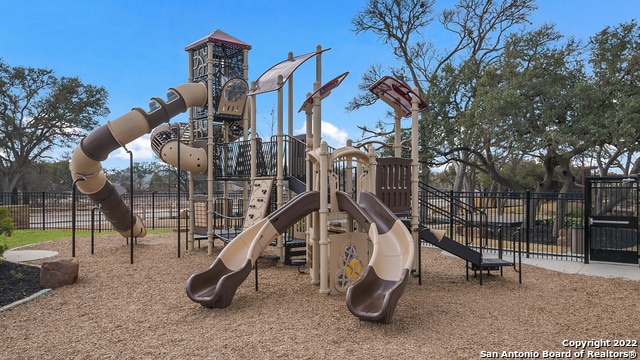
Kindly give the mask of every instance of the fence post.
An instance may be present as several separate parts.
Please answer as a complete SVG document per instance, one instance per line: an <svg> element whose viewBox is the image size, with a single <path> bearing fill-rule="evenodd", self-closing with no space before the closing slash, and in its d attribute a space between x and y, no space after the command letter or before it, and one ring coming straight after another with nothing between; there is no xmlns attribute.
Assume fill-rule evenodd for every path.
<svg viewBox="0 0 640 360"><path fill-rule="evenodd" d="M93 207L91 211L91 255L94 255L95 231L95 210L99 210L99 208L97 207Z"/></svg>
<svg viewBox="0 0 640 360"><path fill-rule="evenodd" d="M180 248L181 246L181 221L180 217L181 205L181 165L180 156L181 148L180 144L182 140L177 141L177 156L178 160L177 167L177 224L177 257L180 258L181 254ZM178 130L178 134L180 137L180 127ZM186 243L188 250L188 240Z"/></svg>
<svg viewBox="0 0 640 360"><path fill-rule="evenodd" d="M157 192L155 190L152 194L152 210L151 208L152 216L151 214L152 220L152 229L156 230L155 229L155 197Z"/></svg>
<svg viewBox="0 0 640 360"><path fill-rule="evenodd" d="M42 191L42 202L41 200L42 206L42 229L43 231L46 229L45 226L46 218L45 220L46 215L45 206L45 191Z"/></svg>
<svg viewBox="0 0 640 360"><path fill-rule="evenodd" d="M526 190L526 194L525 205L526 206L525 213L525 231L526 251L526 257L530 259L530 240L531 206L531 192L530 190Z"/></svg>
<svg viewBox="0 0 640 360"><path fill-rule="evenodd" d="M134 211L134 200L133 177L133 152L123 146L124 150L129 153L130 162L129 173L130 198L130 202L129 206L130 210L130 241L131 239L130 248L130 264L134 264L134 222L135 218Z"/></svg>
<svg viewBox="0 0 640 360"><path fill-rule="evenodd" d="M592 191L592 184L590 179L586 179L584 186L584 198L583 213L584 219L583 221L584 225L583 248L583 260L584 264L589 264L590 260L591 232L591 227L589 222L591 215Z"/></svg>
<svg viewBox="0 0 640 360"><path fill-rule="evenodd" d="M454 224L453 215L455 210L454 201L454 193L453 189L451 190L450 191L450 205L449 214L450 212L449 221L449 235L452 239L454 235Z"/></svg>

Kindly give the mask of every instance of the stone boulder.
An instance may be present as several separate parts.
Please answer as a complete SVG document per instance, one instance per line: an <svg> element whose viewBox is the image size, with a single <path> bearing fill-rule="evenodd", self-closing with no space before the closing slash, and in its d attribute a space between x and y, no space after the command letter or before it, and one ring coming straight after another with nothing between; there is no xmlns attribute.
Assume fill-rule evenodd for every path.
<svg viewBox="0 0 640 360"><path fill-rule="evenodd" d="M55 288L75 283L77 281L79 270L79 261L75 258L63 258L43 262L41 266L40 281L40 285L44 288Z"/></svg>

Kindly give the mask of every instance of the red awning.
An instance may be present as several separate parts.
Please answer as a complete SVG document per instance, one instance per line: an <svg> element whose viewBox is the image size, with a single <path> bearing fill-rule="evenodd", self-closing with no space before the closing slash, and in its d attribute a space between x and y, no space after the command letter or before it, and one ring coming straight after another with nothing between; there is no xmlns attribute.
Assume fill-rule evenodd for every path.
<svg viewBox="0 0 640 360"><path fill-rule="evenodd" d="M412 99L412 95L414 95L420 99L419 108L419 112L427 109L428 105L420 95L415 93L408 85L390 76L385 76L369 87L369 90L405 117L411 116L412 112L412 107L411 103Z"/></svg>
<svg viewBox="0 0 640 360"><path fill-rule="evenodd" d="M339 86L340 84L349 73L350 72L345 72L321 86L320 88L308 97L303 103L301 107L298 112L305 111L310 111L313 105L313 97L317 94L319 94L321 99L323 99L330 94L331 91Z"/></svg>

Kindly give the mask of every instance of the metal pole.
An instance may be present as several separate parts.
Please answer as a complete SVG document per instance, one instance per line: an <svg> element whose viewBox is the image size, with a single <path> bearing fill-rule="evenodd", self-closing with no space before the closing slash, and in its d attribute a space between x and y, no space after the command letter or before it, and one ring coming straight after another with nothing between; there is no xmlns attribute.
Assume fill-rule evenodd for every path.
<svg viewBox="0 0 640 360"><path fill-rule="evenodd" d="M125 152L129 153L130 161L130 179L129 177L130 185L130 219L131 223L130 228L130 264L134 263L134 222L134 214L133 210L134 204L133 205L134 200L133 195L134 192L133 187L133 152L125 148Z"/></svg>
<svg viewBox="0 0 640 360"><path fill-rule="evenodd" d="M526 258L530 258L530 230L529 224L531 223L531 194L530 190L526 190L526 196L525 207L526 205L525 214L525 221L524 226L526 246Z"/></svg>
<svg viewBox="0 0 640 360"><path fill-rule="evenodd" d="M157 191L154 191L152 194L152 210L151 208L152 214L152 229L155 229L155 204Z"/></svg>
<svg viewBox="0 0 640 360"><path fill-rule="evenodd" d="M319 229L319 242L320 264L312 264L320 270L320 289L319 291L321 295L327 295L330 293L329 282L329 272L328 268L329 260L329 244L327 224L328 214L328 205L327 201L328 195L328 167L332 165L328 163L328 145L324 140L321 144L319 154L320 160L319 170L320 168L319 190L320 194L319 221L318 225ZM314 253L317 251L314 248Z"/></svg>
<svg viewBox="0 0 640 360"><path fill-rule="evenodd" d="M284 157L283 140L284 133L283 126L283 93L282 86L277 91L277 122L276 145L276 160L278 158L276 172L276 203L277 209L281 208L284 202L284 165L282 161ZM285 255L283 241L283 235L278 235L276 242L276 248L278 254L283 261L285 260ZM283 84L283 79L282 75L278 75L277 82L281 85Z"/></svg>
<svg viewBox="0 0 640 360"><path fill-rule="evenodd" d="M180 155L181 143L181 130L179 126L178 129L177 154L178 159L177 166L177 188L178 186L177 193L177 219L178 223L177 228L178 235L177 248L177 255L179 259L181 255L180 249L181 243L181 228L180 224L181 220L180 216L181 208L181 188L180 183L181 161ZM188 249L188 241L187 244L187 251Z"/></svg>
<svg viewBox="0 0 640 360"><path fill-rule="evenodd" d="M91 253L93 256L94 252L94 248L95 234L94 236L95 230L95 210L96 210L100 209L97 207L93 207L91 211Z"/></svg>
<svg viewBox="0 0 640 360"><path fill-rule="evenodd" d="M312 284L320 284L321 265L320 252L320 218L319 211L317 211L312 214L313 233L311 235L311 242L312 258L307 260L311 260L311 279ZM316 81L313 85L313 89L316 94L313 98L312 131L312 150L320 148L321 140L321 100L318 92L316 93L320 86L320 82ZM318 183L314 184L313 181L313 175L316 171L320 172L320 163L316 164L312 164L311 173L311 182L310 182L315 190L320 190L320 186L319 182L320 176L318 176Z"/></svg>
<svg viewBox="0 0 640 360"><path fill-rule="evenodd" d="M76 231L76 192L77 188L76 185L78 181L85 181L87 177L82 177L84 178L79 178L74 180L73 182L72 191L72 257L75 257Z"/></svg>
<svg viewBox="0 0 640 360"><path fill-rule="evenodd" d="M185 233L187 234L186 241L191 243L193 249L195 244L193 229L194 221L190 215L194 213L194 202L193 202L195 187L195 181L193 172L189 172L188 183L188 212L189 216L187 220L187 229ZM188 121L189 127L188 144L193 147L194 137L194 108L190 108ZM188 82L192 84L194 73L192 69L193 63L193 50L189 50L188 55ZM209 164L211 160L209 159Z"/></svg>
<svg viewBox="0 0 640 360"><path fill-rule="evenodd" d="M214 190L214 173L212 163L214 149L213 122L214 118L213 99L213 69L214 61L213 56L214 52L213 47L213 43L209 42L207 45L207 99L207 151L209 162L207 169L207 254L212 255L213 251L214 237L213 239L214 231L213 217L214 207L214 202L213 198Z"/></svg>
<svg viewBox="0 0 640 360"><path fill-rule="evenodd" d="M587 178L584 184L585 188L584 189L585 194L584 207L584 222L584 238L582 239L583 243L583 261L585 264L589 264L590 260L589 258L590 252L591 227L589 221L591 214L591 208L592 186L591 179Z"/></svg>
<svg viewBox="0 0 640 360"><path fill-rule="evenodd" d="M454 236L454 223L453 219L455 207L454 204L454 192L452 188L449 193L450 198L449 217L449 233L452 239Z"/></svg>
<svg viewBox="0 0 640 360"><path fill-rule="evenodd" d="M415 252L417 253L417 260L414 256L414 269L418 269L418 284L421 285L421 241L419 237L419 192L419 143L418 139L419 129L419 116L420 102L421 98L417 95L419 93L417 88L414 88L411 102L412 106L411 129L411 217L410 228L414 245ZM397 139L401 137L401 131L399 123L396 133L396 157L400 157L401 153L401 143Z"/></svg>

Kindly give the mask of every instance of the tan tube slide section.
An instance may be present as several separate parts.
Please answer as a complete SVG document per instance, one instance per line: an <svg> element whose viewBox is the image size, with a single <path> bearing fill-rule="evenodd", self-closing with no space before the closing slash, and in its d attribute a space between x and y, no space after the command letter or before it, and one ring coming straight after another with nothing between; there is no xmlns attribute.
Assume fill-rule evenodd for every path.
<svg viewBox="0 0 640 360"><path fill-rule="evenodd" d="M142 220L138 215L132 216L130 208L124 202L111 182L107 180L102 170L100 162L106 160L111 152L150 132L176 115L183 112L192 107L203 107L207 99L207 90L204 83L187 83L168 90L166 102L158 98L152 98L149 103L149 112L136 108L124 115L102 126L82 139L78 147L74 150L69 167L73 180L84 179L77 182L78 189L89 197L99 208L118 233L124 237L129 237L133 233L133 237L145 237L146 229ZM202 156L200 168L206 169L206 158Z"/></svg>
<svg viewBox="0 0 640 360"><path fill-rule="evenodd" d="M193 147L180 143L180 138L182 137L180 124L162 124L153 130L151 134L151 145L152 149L159 157L162 161L177 168L180 164L180 169L191 172L204 173L207 168L206 158L207 158L206 150L200 147Z"/></svg>

